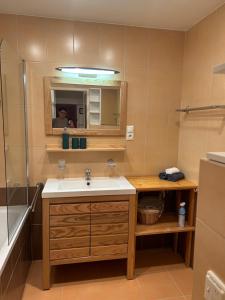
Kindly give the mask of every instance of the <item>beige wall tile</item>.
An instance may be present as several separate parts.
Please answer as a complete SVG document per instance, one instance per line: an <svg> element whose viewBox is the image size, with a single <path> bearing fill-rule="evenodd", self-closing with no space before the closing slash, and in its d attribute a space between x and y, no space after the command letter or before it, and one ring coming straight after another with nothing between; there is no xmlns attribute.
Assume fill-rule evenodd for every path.
<svg viewBox="0 0 225 300"><path fill-rule="evenodd" d="M21 55L23 59L30 61L43 61L46 57L46 49L47 51L46 42L46 19L42 18L22 16L18 16L18 26L19 50Z"/></svg>
<svg viewBox="0 0 225 300"><path fill-rule="evenodd" d="M74 27L74 23L70 21L57 20L53 19L50 19L46 21L45 25L47 29L46 34L47 58L46 58L48 62L60 62L64 64L73 63L75 62L74 57L73 49Z"/></svg>
<svg viewBox="0 0 225 300"><path fill-rule="evenodd" d="M210 163L205 160L201 160L201 170L199 183L200 185L200 189L198 199L198 218L200 218L202 222L206 223L208 226L219 234L225 239L225 234L224 230L225 226L225 204L224 197L225 199L224 191L224 187L225 167L219 165L215 163Z"/></svg>
<svg viewBox="0 0 225 300"><path fill-rule="evenodd" d="M148 53L148 45L147 40L148 34L148 30L143 28L127 27L125 27L125 71L126 75L129 74L136 74L136 76L138 76L137 71L138 73L140 69L147 71Z"/></svg>
<svg viewBox="0 0 225 300"><path fill-rule="evenodd" d="M99 67L100 63L100 25L95 23L89 23L75 22L74 25L74 57L76 65L86 67Z"/></svg>
<svg viewBox="0 0 225 300"><path fill-rule="evenodd" d="M215 75L212 71L215 64L223 63L225 59L225 42L224 38L225 30L225 6L223 6L194 27L186 33L184 53L182 92L181 106L200 106L218 104L224 104L225 94L225 77L222 75ZM183 169L187 176L196 180L198 179L200 158L205 156L208 151L224 151L225 143L224 135L225 135L224 111L218 112L205 112L193 113L185 117L182 113L180 120L179 143L178 163L179 167Z"/></svg>
<svg viewBox="0 0 225 300"><path fill-rule="evenodd" d="M149 79L156 80L165 79L170 81L173 77L176 80L180 80L180 74L182 67L183 56L183 52L184 34L180 32L163 30L152 30L154 29L148 31L148 40L149 48L148 46L149 58L148 64L149 70Z"/></svg>
<svg viewBox="0 0 225 300"><path fill-rule="evenodd" d="M214 271L221 279L223 281L225 281L225 270L224 266L225 256L225 239L219 234L209 227L209 226L199 219L197 219L196 230L195 254L194 267L195 272L194 275L194 281L193 300L204 300L204 286L206 271L210 270Z"/></svg>
<svg viewBox="0 0 225 300"><path fill-rule="evenodd" d="M0 14L0 39L6 39L10 46L17 50L18 46L18 33L17 20L17 16L15 15L10 15Z"/></svg>
<svg viewBox="0 0 225 300"><path fill-rule="evenodd" d="M64 176L83 176L83 171L86 166L91 167L96 175L108 174L109 171L106 166L107 159L113 158L117 161L116 174L136 175L154 174L169 164L175 165L177 160L178 137L177 128L177 116L173 111L179 105L180 97L181 59L183 55L183 33L113 25L65 21L30 17L19 16L14 20L18 20L18 35L20 52L28 62L28 95L30 162L31 184L35 183L57 175L57 160L64 157L67 161L67 169ZM99 153L70 155L60 154L46 154L45 149L45 144L60 144L62 138L46 136L44 126L44 109L43 76L61 76L63 75L54 69L61 64L69 63L82 66L115 68L121 72L113 78L117 80L127 80L128 86L127 123L135 126L135 140L125 142L128 150L124 153ZM120 143L120 138L116 138L112 143ZM162 104L164 109L159 109Z"/></svg>
<svg viewBox="0 0 225 300"><path fill-rule="evenodd" d="M101 24L100 27L100 51L99 49L100 62L101 66L105 68L113 68L117 70L122 71L124 66L123 67L124 61L124 44L125 28L122 26L118 26Z"/></svg>

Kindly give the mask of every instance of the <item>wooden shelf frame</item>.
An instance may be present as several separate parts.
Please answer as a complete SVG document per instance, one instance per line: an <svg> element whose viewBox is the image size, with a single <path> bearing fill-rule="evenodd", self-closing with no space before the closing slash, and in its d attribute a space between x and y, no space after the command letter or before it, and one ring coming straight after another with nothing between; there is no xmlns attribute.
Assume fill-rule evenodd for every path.
<svg viewBox="0 0 225 300"><path fill-rule="evenodd" d="M193 245L193 240L195 229L195 220L196 198L197 187L198 187L196 183L188 180L181 180L177 182L171 182L159 179L158 176L145 176L133 177L135 176L127 178L130 182L137 190L135 206L135 241L133 249L131 251L133 254L133 266L130 270L130 279L133 279L135 274L135 266L136 244L136 238L142 236L146 236L160 234L167 234L169 233L174 234L174 248L175 252L177 251L178 241L178 234L182 232L186 234L185 257L185 262L188 267L191 263L191 253ZM149 192L152 191L176 191L176 206L178 210L179 205L182 200L182 191L189 191L187 214L187 221L185 227L179 227L177 214L169 214L165 213L157 224L149 225L145 225L137 224L138 193L141 192Z"/></svg>
<svg viewBox="0 0 225 300"><path fill-rule="evenodd" d="M195 231L195 227L190 225L189 225L187 221L184 227L182 227L178 226L178 224L177 215L173 214L168 214L166 215L161 217L160 221L158 223L151 225L147 225L137 224L136 227L136 236L156 235L159 234L177 233L182 232L191 232Z"/></svg>

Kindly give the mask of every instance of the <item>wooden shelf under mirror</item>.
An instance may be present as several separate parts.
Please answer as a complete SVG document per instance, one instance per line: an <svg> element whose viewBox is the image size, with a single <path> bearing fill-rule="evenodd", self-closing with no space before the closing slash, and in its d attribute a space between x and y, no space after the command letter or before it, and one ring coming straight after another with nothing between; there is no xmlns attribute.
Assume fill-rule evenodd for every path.
<svg viewBox="0 0 225 300"><path fill-rule="evenodd" d="M82 152L117 152L122 152L126 150L126 148L124 147L109 147L93 148L89 148L89 147L85 149L63 149L59 146L55 145L46 145L46 151L50 153L59 153L63 152L65 153Z"/></svg>

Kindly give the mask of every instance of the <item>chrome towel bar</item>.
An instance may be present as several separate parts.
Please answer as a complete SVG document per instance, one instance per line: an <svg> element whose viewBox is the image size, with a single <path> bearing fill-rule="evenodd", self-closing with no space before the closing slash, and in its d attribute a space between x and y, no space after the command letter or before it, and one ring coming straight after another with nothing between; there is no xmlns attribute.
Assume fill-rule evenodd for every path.
<svg viewBox="0 0 225 300"><path fill-rule="evenodd" d="M193 111L211 110L220 109L225 109L225 105L209 105L209 106L193 107L186 106L185 108L176 109L177 112L185 112L187 113Z"/></svg>

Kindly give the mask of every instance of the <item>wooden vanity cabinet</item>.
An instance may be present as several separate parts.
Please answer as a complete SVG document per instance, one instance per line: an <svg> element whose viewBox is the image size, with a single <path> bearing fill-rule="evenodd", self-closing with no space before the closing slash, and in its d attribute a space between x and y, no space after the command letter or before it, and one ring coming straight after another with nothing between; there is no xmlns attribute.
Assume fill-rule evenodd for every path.
<svg viewBox="0 0 225 300"><path fill-rule="evenodd" d="M122 195L118 196L97 196L85 197L63 198L55 198L43 199L43 289L50 289L50 272L51 266L63 264L67 264L91 261L119 259L123 258L127 258L127 275L128 279L133 262L133 254L128 249L133 249L135 226L134 217L135 219L135 195Z"/></svg>

